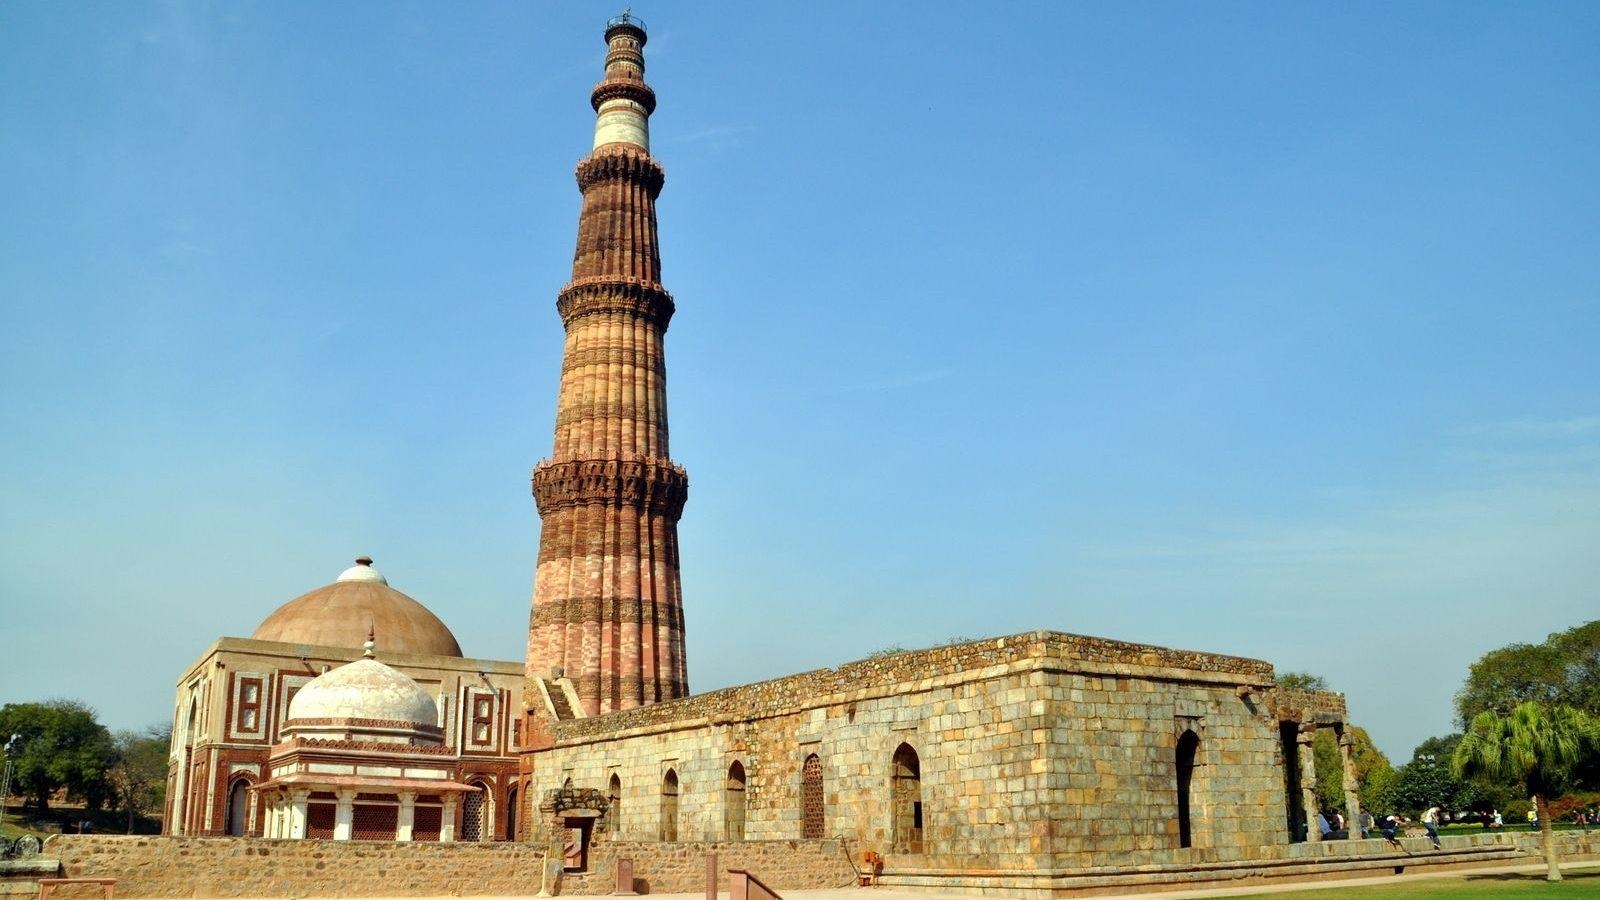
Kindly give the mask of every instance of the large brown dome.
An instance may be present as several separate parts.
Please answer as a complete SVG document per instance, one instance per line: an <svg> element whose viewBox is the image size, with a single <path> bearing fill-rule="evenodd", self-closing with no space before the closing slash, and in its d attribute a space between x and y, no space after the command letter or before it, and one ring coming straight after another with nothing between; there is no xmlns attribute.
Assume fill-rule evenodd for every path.
<svg viewBox="0 0 1600 900"><path fill-rule="evenodd" d="M378 646L386 653L462 657L459 643L445 624L418 601L390 587L368 558L362 557L333 583L311 591L286 603L266 618L250 637L258 640L359 649L367 639L369 628L375 633Z"/></svg>

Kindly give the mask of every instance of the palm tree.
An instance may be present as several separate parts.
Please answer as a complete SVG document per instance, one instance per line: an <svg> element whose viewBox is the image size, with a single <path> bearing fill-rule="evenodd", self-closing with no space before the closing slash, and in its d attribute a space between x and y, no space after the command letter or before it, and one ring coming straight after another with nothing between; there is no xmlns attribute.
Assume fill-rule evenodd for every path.
<svg viewBox="0 0 1600 900"><path fill-rule="evenodd" d="M1597 745L1597 721L1581 711L1565 706L1547 706L1532 701L1520 704L1504 717L1491 710L1476 715L1452 756L1452 768L1459 778L1483 777L1504 782L1522 783L1536 806L1548 870L1548 881L1561 881L1555 844L1552 838L1552 821L1547 804L1552 789Z"/></svg>

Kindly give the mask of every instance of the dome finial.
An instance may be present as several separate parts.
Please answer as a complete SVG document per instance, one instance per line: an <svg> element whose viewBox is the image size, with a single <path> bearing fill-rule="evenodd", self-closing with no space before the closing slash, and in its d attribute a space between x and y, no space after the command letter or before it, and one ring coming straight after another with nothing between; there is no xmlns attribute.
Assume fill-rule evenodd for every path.
<svg viewBox="0 0 1600 900"><path fill-rule="evenodd" d="M363 645L365 658L375 658L375 625L373 621L369 619L369 627L366 641Z"/></svg>

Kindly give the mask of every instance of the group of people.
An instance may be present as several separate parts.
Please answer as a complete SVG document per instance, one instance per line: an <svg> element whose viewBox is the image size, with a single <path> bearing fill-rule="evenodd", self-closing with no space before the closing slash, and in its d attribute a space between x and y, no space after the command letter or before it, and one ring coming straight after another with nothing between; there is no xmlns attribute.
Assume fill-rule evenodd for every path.
<svg viewBox="0 0 1600 900"><path fill-rule="evenodd" d="M1366 806L1361 806L1357 823L1360 838L1366 838L1375 830L1397 849L1402 847L1399 840L1401 830L1412 824L1412 819L1394 812L1375 818ZM1452 818L1439 804L1430 804L1419 820L1432 844L1433 849L1442 849L1439 838L1439 828ZM1342 837L1347 824L1344 816L1336 810L1325 810L1318 813L1316 820L1322 839ZM1574 824L1586 829L1591 825L1600 826L1600 807L1591 810L1579 809L1574 812ZM1501 812L1497 808L1488 812L1478 813L1486 830L1505 826ZM1527 815L1528 824L1534 828L1540 827L1536 810L1530 809ZM1464 813L1462 821L1471 820Z"/></svg>
<svg viewBox="0 0 1600 900"><path fill-rule="evenodd" d="M1397 848L1403 848L1399 840L1400 830L1412 823L1408 817L1395 813L1388 814L1375 819L1364 805L1360 811L1361 837L1368 835L1374 826L1389 844ZM1431 842L1433 849L1441 849L1438 829L1449 816L1440 806L1431 804L1421 817L1421 821Z"/></svg>

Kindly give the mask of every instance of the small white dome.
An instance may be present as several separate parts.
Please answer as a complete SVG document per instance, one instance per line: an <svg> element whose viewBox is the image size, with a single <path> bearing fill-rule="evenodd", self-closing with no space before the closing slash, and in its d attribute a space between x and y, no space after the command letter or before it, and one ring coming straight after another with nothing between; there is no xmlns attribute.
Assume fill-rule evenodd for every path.
<svg viewBox="0 0 1600 900"><path fill-rule="evenodd" d="M368 557L361 557L356 560L357 565L348 568L339 575L335 582L368 582L384 584L388 583L385 577L376 569L372 565L372 560Z"/></svg>
<svg viewBox="0 0 1600 900"><path fill-rule="evenodd" d="M348 730L361 730L355 722L387 723L392 726L424 726L426 730L437 729L438 710L434 699L412 678L372 658L364 658L334 669L306 683L296 694L289 706L287 725L292 728L296 721L322 724L349 723Z"/></svg>

